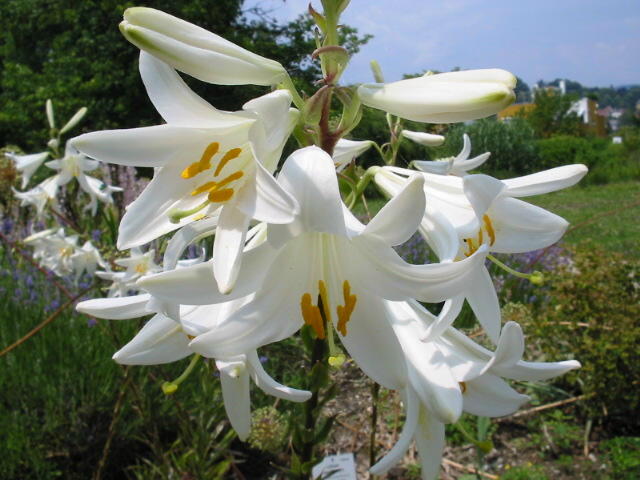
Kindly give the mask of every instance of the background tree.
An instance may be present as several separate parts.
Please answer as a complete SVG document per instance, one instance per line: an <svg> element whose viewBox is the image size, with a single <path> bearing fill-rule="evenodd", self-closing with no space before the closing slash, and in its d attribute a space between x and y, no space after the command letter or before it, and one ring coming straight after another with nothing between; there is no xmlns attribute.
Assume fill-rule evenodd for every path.
<svg viewBox="0 0 640 480"><path fill-rule="evenodd" d="M579 136L584 135L580 126L580 120L575 113L568 111L577 98L573 95L561 95L541 89L535 95L534 103L537 106L526 114L526 119L532 127L537 137L542 138L548 138L552 136L561 134Z"/></svg>
<svg viewBox="0 0 640 480"><path fill-rule="evenodd" d="M84 130L133 127L158 123L158 116L145 95L137 68L138 49L127 42L120 34L118 25L126 8L136 5L157 8L194 23L250 50L278 61L303 79L302 83L311 83L318 75L318 66L310 60L310 54L315 48L310 19L303 17L281 26L259 9L243 10L243 0L190 0L179 2L156 0L139 2L112 0L4 0L0 5L0 105L0 144L15 143L26 150L40 148L48 135L44 107L47 98L52 98L59 118L67 118L83 105L89 108ZM263 86L224 87L205 84L184 77L192 87L218 108L229 110L239 109L244 102L267 91ZM358 35L355 29L345 26L342 31L347 49L353 54L371 37Z"/></svg>

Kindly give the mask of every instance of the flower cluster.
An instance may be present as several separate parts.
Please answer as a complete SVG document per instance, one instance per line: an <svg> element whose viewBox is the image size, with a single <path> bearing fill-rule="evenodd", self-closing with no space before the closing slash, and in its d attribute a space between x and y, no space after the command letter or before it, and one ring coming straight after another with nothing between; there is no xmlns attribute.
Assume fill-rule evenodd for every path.
<svg viewBox="0 0 640 480"><path fill-rule="evenodd" d="M492 253L515 253L541 249L558 241L568 225L562 218L518 199L574 185L587 172L583 165L573 165L503 181L485 175L468 173L488 159L488 153L469 160L470 139L459 156L440 162L414 162L415 169L394 167L387 156L404 137L430 147L442 143L442 137L401 129L401 119L433 123L466 121L494 114L514 99L515 77L504 70L478 70L431 75L398 82L361 85L339 99L345 104L341 122L332 130L326 112L345 62L339 46L332 44L331 28L348 1L325 1L326 17L314 12L325 42L316 52L322 64L325 85L312 97L302 99L282 65L248 51L194 25L149 8L127 9L120 31L140 50L140 73L150 99L166 123L151 127L93 132L72 139L70 148L79 150L73 168L57 161L59 183L80 175L95 164L80 155L117 165L155 168L154 178L127 210L118 228L118 249L135 249L173 231L160 268L152 262L153 251L117 261L127 271L101 275L113 281L109 297L80 302L77 309L99 318L118 319L154 316L113 358L124 364L156 364L203 356L214 359L220 373L224 402L231 423L241 439L250 437L250 379L267 394L301 403L312 394L282 385L268 375L259 360L257 349L293 335L305 325L316 339L326 342L330 351L329 364L337 368L345 360L340 344L370 378L387 388L401 392L407 419L397 443L370 471L380 475L396 464L415 439L423 466L423 479L437 476L444 445L444 424L456 422L463 412L492 417L510 414L526 402L504 379L532 381L551 378L579 366L578 362L534 363L523 361L524 339L520 326L512 321L501 325L499 300L485 263ZM342 139L357 121L362 105L387 111L394 140L380 150L387 165L358 174L352 161L374 142ZM232 112L220 111L190 90L177 71L210 83L270 85L275 89ZM391 200L365 225L350 212L371 179ZM495 348L487 350L451 326L466 300ZM394 249L419 232L439 261L418 265L405 262ZM180 260L189 247L213 235L213 250L194 260ZM283 147L294 130L301 147L281 163ZM351 179L351 191L343 201L338 178ZM444 303L438 316L430 313L420 302ZM46 242L73 242L51 231ZM164 384L166 394L177 390L178 381ZM527 275L534 284L542 281L540 274ZM50 259L45 242L41 254Z"/></svg>
<svg viewBox="0 0 640 480"><path fill-rule="evenodd" d="M86 174L98 168L100 162L88 158L82 154L69 142L65 146L64 153L60 152L60 145L61 137L75 127L85 115L87 110L85 107L79 109L61 129L57 130L52 102L48 100L46 104L46 112L51 134L51 138L47 144L48 150L36 154L20 155L13 153L6 153L7 157L14 161L16 170L22 174L21 188L24 190L28 185L32 176L37 172L43 163L48 168L55 171L54 175L47 178L30 190L22 191L14 190L14 194L21 202L22 206L33 206L36 210L37 218L43 218L47 213L46 207L51 206L56 207L60 187L64 187L75 178L80 189L87 193L90 199L84 210L90 210L93 216L97 213L98 201L108 204L113 203L112 194L123 190L106 184L101 180ZM45 162L50 156L54 159Z"/></svg>

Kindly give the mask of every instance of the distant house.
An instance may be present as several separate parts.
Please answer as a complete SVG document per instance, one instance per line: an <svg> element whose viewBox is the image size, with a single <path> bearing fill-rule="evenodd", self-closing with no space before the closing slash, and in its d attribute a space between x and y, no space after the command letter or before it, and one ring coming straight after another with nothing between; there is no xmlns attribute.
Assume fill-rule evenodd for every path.
<svg viewBox="0 0 640 480"><path fill-rule="evenodd" d="M509 106L504 109L497 114L497 118L502 121L508 121L512 118L519 116L525 116L536 107L534 103L517 103Z"/></svg>
<svg viewBox="0 0 640 480"><path fill-rule="evenodd" d="M625 112L625 109L618 109L608 106L598 110L597 113L605 118L608 124L610 131L614 132L618 130L620 126L620 122L622 117Z"/></svg>
<svg viewBox="0 0 640 480"><path fill-rule="evenodd" d="M592 99L584 97L572 104L568 111L574 113L581 119L582 127L587 133L602 137L607 137L606 127L606 117L599 114L597 108L597 103ZM511 119L518 116L525 116L537 107L535 103L519 103L508 106L496 115L499 120L508 122ZM532 90L535 99L536 92L543 90L557 94L565 94L566 90L563 80L558 87L541 87L536 84Z"/></svg>
<svg viewBox="0 0 640 480"><path fill-rule="evenodd" d="M583 97L572 104L568 111L575 113L582 121L582 126L585 131L600 137L606 137L607 134L605 126L606 118L603 116L598 114L596 101L587 97Z"/></svg>

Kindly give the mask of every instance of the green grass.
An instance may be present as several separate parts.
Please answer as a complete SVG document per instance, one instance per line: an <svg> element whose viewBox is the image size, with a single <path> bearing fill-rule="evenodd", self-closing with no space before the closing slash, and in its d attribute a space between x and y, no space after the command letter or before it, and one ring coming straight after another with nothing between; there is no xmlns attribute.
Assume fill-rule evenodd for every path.
<svg viewBox="0 0 640 480"><path fill-rule="evenodd" d="M636 258L640 258L638 243L640 236L640 182L624 182L604 185L595 185L584 187L577 186L569 189L529 199L530 202L549 210L567 219L571 224L564 240L567 244L575 245L584 243L597 245L601 247L626 254Z"/></svg>

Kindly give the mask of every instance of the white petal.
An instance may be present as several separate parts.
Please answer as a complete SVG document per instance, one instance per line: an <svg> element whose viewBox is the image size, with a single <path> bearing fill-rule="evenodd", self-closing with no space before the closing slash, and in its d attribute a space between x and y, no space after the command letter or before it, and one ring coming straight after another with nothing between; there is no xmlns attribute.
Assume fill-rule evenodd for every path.
<svg viewBox="0 0 640 480"><path fill-rule="evenodd" d="M340 171L353 160L367 150L373 145L373 141L357 141L341 138L337 143L334 149L332 157L338 171Z"/></svg>
<svg viewBox="0 0 640 480"><path fill-rule="evenodd" d="M117 247L121 250L145 244L190 222L198 215L211 213L220 207L213 203L203 209L184 218L178 223L172 223L169 216L173 209L186 210L194 208L207 199L196 196L191 196L190 192L202 181L196 178L190 179L184 179L180 177L182 166L176 165L171 165L160 169L139 197L129 205L120 223Z"/></svg>
<svg viewBox="0 0 640 480"><path fill-rule="evenodd" d="M385 473L401 460L410 446L412 440L417 427L419 414L419 401L412 389L408 388L405 393L404 399L406 412L406 419L401 433L396 443L388 453L374 465L370 468L370 472L374 475L381 475Z"/></svg>
<svg viewBox="0 0 640 480"><path fill-rule="evenodd" d="M126 345L113 356L114 360L121 364L136 365L150 365L174 362L194 353L188 347L189 341L179 324L168 318L158 314L148 321L136 336Z"/></svg>
<svg viewBox="0 0 640 480"><path fill-rule="evenodd" d="M347 336L339 335L342 343L350 355L356 362L362 371L377 383L389 389L401 389L406 383L407 375L403 352L390 324L395 321L402 322L402 315L407 316L399 302L388 302L382 303L377 297L354 291L357 297L356 307L347 325Z"/></svg>
<svg viewBox="0 0 640 480"><path fill-rule="evenodd" d="M234 286L238 276L242 257L242 253L249 224L250 218L232 205L225 205L222 209L219 219L213 246L213 268L219 291L223 294L229 293Z"/></svg>
<svg viewBox="0 0 640 480"><path fill-rule="evenodd" d="M281 171L278 181L285 189L295 197L301 208L299 219L305 230L310 231L331 233L336 235L347 236L342 213L342 204L335 169L331 157L318 147L312 146L295 151L286 161Z"/></svg>
<svg viewBox="0 0 640 480"><path fill-rule="evenodd" d="M519 394L514 390L504 381L495 375L490 374L486 374L482 376L466 382L466 390L463 396L465 412L480 416L493 417L498 417L511 414L518 410L521 406L529 400L528 396Z"/></svg>
<svg viewBox="0 0 640 480"><path fill-rule="evenodd" d="M195 222L192 222L179 230L173 235L166 248L163 259L163 269L166 271L175 269L178 261L187 247L194 242L207 236L214 234L218 221L218 215Z"/></svg>
<svg viewBox="0 0 640 480"><path fill-rule="evenodd" d="M468 175L463 178L464 192L468 199L478 219L481 219L494 202L506 188L504 183L492 177L485 175L478 174L476 175Z"/></svg>
<svg viewBox="0 0 640 480"><path fill-rule="evenodd" d="M394 325L394 329L407 356L409 379L412 386L420 398L421 402L441 421L445 423L454 423L462 413L462 396L459 385L447 363L444 356L433 342L425 343L420 341L416 330Z"/></svg>
<svg viewBox="0 0 640 480"><path fill-rule="evenodd" d="M443 144L445 140L444 136L423 132L419 132L407 130L402 130L402 136L414 142L424 146L438 146Z"/></svg>
<svg viewBox="0 0 640 480"><path fill-rule="evenodd" d="M425 334L422 336L421 341L426 342L432 341L438 337L447 329L451 326L459 314L464 303L464 297L462 294L451 299L446 300L435 322L432 323L428 328Z"/></svg>
<svg viewBox="0 0 640 480"><path fill-rule="evenodd" d="M500 306L493 282L486 267L482 266L473 272L469 287L465 292L466 298L476 317L482 326L487 336L495 343L497 342L500 334L501 320Z"/></svg>
<svg viewBox="0 0 640 480"><path fill-rule="evenodd" d="M227 295L220 293L214 278L212 265L211 261L158 274L145 276L138 281L138 285L152 294L168 301L188 305L204 305L224 302L243 297L252 293L261 285L268 269L274 260L276 252L266 243L246 252L243 256L243 267L240 272L237 285L231 293Z"/></svg>
<svg viewBox="0 0 640 480"><path fill-rule="evenodd" d="M471 159L466 160L462 160L458 162L454 162L454 165L451 173L463 176L469 171L479 167L487 161L490 157L490 152L486 152Z"/></svg>
<svg viewBox="0 0 640 480"><path fill-rule="evenodd" d="M208 357L219 358L253 350L269 343L275 342L294 334L302 325L302 317L300 307L300 300L303 294L311 291L316 292L318 286L310 284L320 277L316 267L317 260L309 256L309 252L318 255L313 239L302 237L293 241L279 252L277 257L269 267L261 272L266 283L261 287L253 300L235 312L217 328L196 338L190 345L194 350ZM242 287L239 279L237 286L230 295L235 295L237 289ZM258 247L246 253L247 256L262 247Z"/></svg>
<svg viewBox="0 0 640 480"><path fill-rule="evenodd" d="M501 198L495 202L488 213L492 221L496 236L496 241L491 248L492 251L503 253L514 253L525 252L544 248L558 241L567 229L568 223L562 218L541 208L513 198Z"/></svg>
<svg viewBox="0 0 640 480"><path fill-rule="evenodd" d="M225 365L226 362L218 360L216 364L220 370L220 376L225 409L232 426L242 441L246 440L250 434L251 428L250 387L250 376L245 365L240 362L230 362Z"/></svg>
<svg viewBox="0 0 640 480"><path fill-rule="evenodd" d="M312 393L308 391L294 389L281 384L275 381L263 368L256 351L252 351L246 355L251 369L251 375L255 384L267 394L286 400L296 402L303 402L311 398Z"/></svg>
<svg viewBox="0 0 640 480"><path fill-rule="evenodd" d="M506 323L501 333L497 347L491 360L485 367L483 373L495 367L509 367L514 365L521 360L523 355L525 346L524 342L524 338L521 327L515 322L510 321Z"/></svg>
<svg viewBox="0 0 640 480"><path fill-rule="evenodd" d="M175 160L181 160L187 166L190 158L196 161L204 150L211 141L209 131L205 128L200 129L169 125L156 126L117 130L109 130L93 132L81 135L70 140L83 153L104 162L131 166L158 167L166 165Z"/></svg>
<svg viewBox="0 0 640 480"><path fill-rule="evenodd" d="M452 159L448 160L424 161L418 161L414 160L412 164L417 170L434 174L441 175L448 175L452 167Z"/></svg>
<svg viewBox="0 0 640 480"><path fill-rule="evenodd" d="M461 261L422 265L412 265L405 262L391 249L374 238L362 236L353 239L351 243L356 248L351 248L347 255L342 255L342 263L352 276L372 293L389 300L405 300L411 298L432 302L444 301L468 290L474 269L479 267L484 261L486 247L482 246L471 256Z"/></svg>
<svg viewBox="0 0 640 480"><path fill-rule="evenodd" d="M79 303L75 306L77 311L102 319L112 319L116 320L136 318L147 315L151 313L147 308L147 304L151 297L147 294L115 298L103 298L87 300Z"/></svg>
<svg viewBox="0 0 640 480"><path fill-rule="evenodd" d="M217 110L191 90L173 68L144 51L141 51L139 65L140 73L148 95L157 110L167 123L184 126L201 126L213 121L231 121L232 117L228 114L222 113ZM236 117L238 122L247 122L244 118Z"/></svg>
<svg viewBox="0 0 640 480"><path fill-rule="evenodd" d="M391 246L400 244L406 241L416 232L424 214L426 203L425 196L423 192L424 180L422 176L416 174L407 183L401 192L390 200L376 215L364 229L363 234L376 236L386 244Z"/></svg>
<svg viewBox="0 0 640 480"><path fill-rule="evenodd" d="M423 407L421 407L419 421L417 430L415 434L416 445L420 458L422 480L437 480L445 445L445 426Z"/></svg>
<svg viewBox="0 0 640 480"><path fill-rule="evenodd" d="M547 380L562 375L567 372L574 369L580 368L581 364L575 360L557 362L530 362L520 361L515 365L509 367L497 366L491 370L498 375L515 380L526 381L536 381Z"/></svg>
<svg viewBox="0 0 640 480"><path fill-rule="evenodd" d="M247 181L239 192L236 207L242 211L251 218L272 224L284 224L292 222L299 213L299 206L296 200L286 191L282 188L271 174L258 162L255 162L255 180L251 182Z"/></svg>
<svg viewBox="0 0 640 480"><path fill-rule="evenodd" d="M452 261L456 258L459 248L459 239L458 234L453 226L449 221L446 216L437 210L427 209L420 225L419 231L436 254L440 261Z"/></svg>
<svg viewBox="0 0 640 480"><path fill-rule="evenodd" d="M502 181L507 185L508 195L516 197L522 197L547 193L569 187L575 184L586 174L588 170L586 166L579 164L567 165L525 176Z"/></svg>

